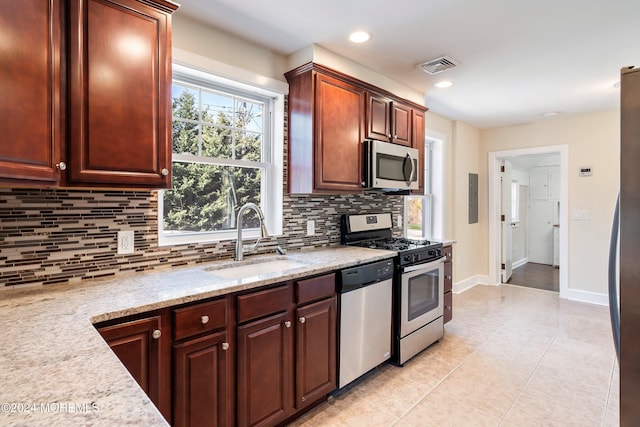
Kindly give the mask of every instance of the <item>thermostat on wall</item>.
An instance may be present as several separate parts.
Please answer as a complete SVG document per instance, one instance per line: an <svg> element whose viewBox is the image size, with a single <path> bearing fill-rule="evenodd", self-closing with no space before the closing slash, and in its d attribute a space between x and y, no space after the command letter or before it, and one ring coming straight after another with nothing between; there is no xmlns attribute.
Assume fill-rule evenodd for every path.
<svg viewBox="0 0 640 427"><path fill-rule="evenodd" d="M592 168L590 167L580 167L579 170L579 176L583 177L584 176L591 176L592 174Z"/></svg>

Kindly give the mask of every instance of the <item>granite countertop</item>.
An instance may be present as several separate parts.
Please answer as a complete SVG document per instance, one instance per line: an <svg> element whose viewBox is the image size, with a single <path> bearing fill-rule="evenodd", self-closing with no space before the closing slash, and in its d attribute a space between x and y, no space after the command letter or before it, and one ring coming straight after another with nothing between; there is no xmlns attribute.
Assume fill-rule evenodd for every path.
<svg viewBox="0 0 640 427"><path fill-rule="evenodd" d="M393 257L396 252L343 246L291 252L280 258L304 264L296 269L261 274L239 279L224 279L210 269L231 265L233 261L205 263L192 266L133 273L106 280L83 281L79 284L51 285L37 288L0 291L0 425L25 426L78 425L109 426L167 426L166 422L92 325L99 322L275 283ZM241 265L275 259L277 255L263 256L247 256Z"/></svg>

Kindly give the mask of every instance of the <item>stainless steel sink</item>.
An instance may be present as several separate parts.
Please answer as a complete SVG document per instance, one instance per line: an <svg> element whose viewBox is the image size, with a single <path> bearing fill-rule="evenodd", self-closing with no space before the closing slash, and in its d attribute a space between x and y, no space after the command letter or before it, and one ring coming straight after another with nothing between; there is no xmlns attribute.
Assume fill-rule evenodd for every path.
<svg viewBox="0 0 640 427"><path fill-rule="evenodd" d="M280 272L284 272L310 266L310 264L285 257L266 258L252 260L251 259L240 262L236 262L207 268L205 270L214 274L220 277L232 279L240 279L250 277L266 275Z"/></svg>

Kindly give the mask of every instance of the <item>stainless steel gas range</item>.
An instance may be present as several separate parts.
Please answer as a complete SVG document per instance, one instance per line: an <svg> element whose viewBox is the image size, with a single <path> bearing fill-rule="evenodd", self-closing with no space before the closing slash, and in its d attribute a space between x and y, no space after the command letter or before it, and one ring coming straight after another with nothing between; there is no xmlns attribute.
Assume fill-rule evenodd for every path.
<svg viewBox="0 0 640 427"><path fill-rule="evenodd" d="M394 260L394 272L392 297L393 319L393 353L391 359L394 363L401 365L418 353L444 336L443 310L444 301L444 261L442 243L429 241L392 237L392 218L390 213L371 214L343 215L341 219L341 239L343 244L396 251L398 255Z"/></svg>

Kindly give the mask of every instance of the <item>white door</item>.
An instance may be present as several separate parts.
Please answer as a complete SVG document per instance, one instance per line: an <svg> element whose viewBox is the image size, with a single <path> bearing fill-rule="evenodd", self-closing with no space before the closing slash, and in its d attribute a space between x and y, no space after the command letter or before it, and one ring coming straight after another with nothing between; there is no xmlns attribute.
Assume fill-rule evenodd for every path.
<svg viewBox="0 0 640 427"><path fill-rule="evenodd" d="M504 266L502 270L502 283L507 283L512 274L512 264L513 260L512 253L512 230L511 225L512 221L511 206L511 190L512 176L511 172L512 168L511 163L507 160L503 160L502 163L505 171L502 174L502 187L501 208L503 221L502 222L502 258L501 262Z"/></svg>
<svg viewBox="0 0 640 427"><path fill-rule="evenodd" d="M553 208L554 202L547 200L533 200L529 199L529 251L528 261L530 262L551 265L553 260Z"/></svg>

